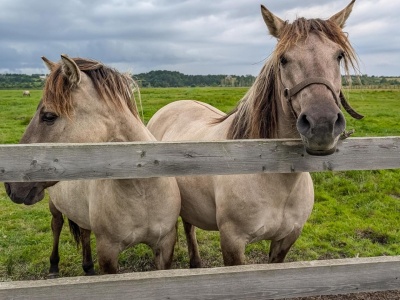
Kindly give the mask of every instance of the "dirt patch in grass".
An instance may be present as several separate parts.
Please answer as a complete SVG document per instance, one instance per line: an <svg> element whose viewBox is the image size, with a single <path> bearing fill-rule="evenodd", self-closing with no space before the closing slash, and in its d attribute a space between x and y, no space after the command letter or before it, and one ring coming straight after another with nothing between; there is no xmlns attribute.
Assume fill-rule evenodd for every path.
<svg viewBox="0 0 400 300"><path fill-rule="evenodd" d="M373 230L369 228L361 230L356 230L356 235L358 238L367 239L371 240L371 242L376 243L378 243L382 245L386 245L387 244L389 239L388 235L376 232Z"/></svg>

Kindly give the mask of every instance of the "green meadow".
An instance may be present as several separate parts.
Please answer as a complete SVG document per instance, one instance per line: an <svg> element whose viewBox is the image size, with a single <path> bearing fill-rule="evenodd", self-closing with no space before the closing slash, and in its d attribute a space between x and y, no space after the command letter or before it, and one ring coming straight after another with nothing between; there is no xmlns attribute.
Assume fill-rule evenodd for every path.
<svg viewBox="0 0 400 300"><path fill-rule="evenodd" d="M313 173L315 188L315 205L311 216L306 224L302 234L288 254L286 261L303 261L327 259L400 255L400 170L380 170L376 171L358 171ZM47 197L42 201L30 207L15 204L8 198L1 183L0 188L0 281L15 280L41 279L46 277L49 265L49 257L52 246L52 237ZM353 120L346 112L347 130L355 129L354 137L377 136L400 136L400 90L349 90L344 92L353 107L366 117L362 120ZM194 99L207 102L227 112L233 108L237 102L246 93L247 88L171 88L149 89L141 89L141 98L145 122L161 107L172 101L180 99ZM22 97L22 90L0 90L0 144L17 143L33 115L41 96L42 90L33 90L30 97ZM83 275L80 250L76 246L65 224L60 244L60 266L61 276L74 276ZM145 271L154 270L151 251L146 245L140 245L122 252L119 258L120 272ZM205 267L217 267L223 265L218 232L197 231L201 254ZM246 251L247 263L266 263L268 259L269 242L263 241L247 246ZM179 237L175 249L173 268L188 268L188 257L183 229L180 223L179 228ZM95 250L95 240L92 236L92 245ZM96 264L96 250L94 256Z"/></svg>

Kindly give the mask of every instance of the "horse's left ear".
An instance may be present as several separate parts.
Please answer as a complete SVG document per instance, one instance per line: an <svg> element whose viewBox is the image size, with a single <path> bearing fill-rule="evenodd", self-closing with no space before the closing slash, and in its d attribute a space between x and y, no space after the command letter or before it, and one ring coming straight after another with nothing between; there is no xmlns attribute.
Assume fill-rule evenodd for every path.
<svg viewBox="0 0 400 300"><path fill-rule="evenodd" d="M54 70L56 66L56 64L45 57L43 56L41 57L45 65L48 69L50 72Z"/></svg>
<svg viewBox="0 0 400 300"><path fill-rule="evenodd" d="M283 20L276 16L265 7L261 4L261 11L264 21L266 24L271 35L279 39L281 34L281 31L285 24Z"/></svg>
<svg viewBox="0 0 400 300"><path fill-rule="evenodd" d="M62 70L65 75L69 80L72 84L79 85L79 84L81 80L81 75L80 70L75 61L70 58L67 55L63 54L61 56L61 60Z"/></svg>
<svg viewBox="0 0 400 300"><path fill-rule="evenodd" d="M331 17L332 18L328 19L336 23L339 27L343 28L345 25L345 23L351 12L354 4L356 0L352 0L350 4L345 8Z"/></svg>

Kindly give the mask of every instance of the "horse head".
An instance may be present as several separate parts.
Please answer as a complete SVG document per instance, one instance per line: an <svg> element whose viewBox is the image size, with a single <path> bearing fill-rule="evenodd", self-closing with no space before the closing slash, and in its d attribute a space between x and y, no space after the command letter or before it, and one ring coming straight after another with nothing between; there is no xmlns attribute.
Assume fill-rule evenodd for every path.
<svg viewBox="0 0 400 300"><path fill-rule="evenodd" d="M283 111L287 117L295 122L297 130L304 143L307 153L314 155L325 155L334 153L340 134L345 130L346 122L340 107L344 99L341 93L341 66L347 73L349 64L354 67L355 55L346 35L342 30L356 0L353 0L347 7L327 20L298 18L292 23L280 19L263 6L261 8L263 18L271 35L278 39L277 45L272 58L275 75L276 94L281 101L276 110Z"/></svg>
<svg viewBox="0 0 400 300"><path fill-rule="evenodd" d="M41 143L58 143L107 142L126 138L126 132L131 132L132 124L128 121L138 114L131 102L132 91L131 87L132 79L96 61L78 58L73 59L61 54L61 61L57 63L52 62L45 58L42 58L50 72L45 85L42 98L33 117L20 140L20 144ZM5 183L7 194L15 203L33 204L43 199L45 189L58 182L25 182L15 183Z"/></svg>

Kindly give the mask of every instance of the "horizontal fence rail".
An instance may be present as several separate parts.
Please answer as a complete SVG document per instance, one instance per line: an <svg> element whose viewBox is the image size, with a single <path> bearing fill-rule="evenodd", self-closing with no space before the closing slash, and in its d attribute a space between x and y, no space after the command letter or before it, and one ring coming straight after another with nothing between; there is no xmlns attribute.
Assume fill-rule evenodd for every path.
<svg viewBox="0 0 400 300"><path fill-rule="evenodd" d="M334 154L326 156L311 156L306 153L301 141L296 139L274 140L239 140L204 142L191 142L109 143L87 144L26 144L0 145L0 181L18 182L33 181L49 181L95 179L142 178L165 176L243 174L269 172L278 173L358 170L393 169L400 168L400 137L375 137L373 138L350 138L340 141Z"/></svg>
<svg viewBox="0 0 400 300"><path fill-rule="evenodd" d="M61 278L49 280L4 282L0 284L0 299L83 299L87 295L91 299L139 299L143 300L164 299L186 300L197 299L216 299L220 300L247 299L276 299L322 295L330 295L391 290L396 290L400 288L400 257L389 257L360 258L262 265L253 265L202 269L157 271L86 277Z"/></svg>

